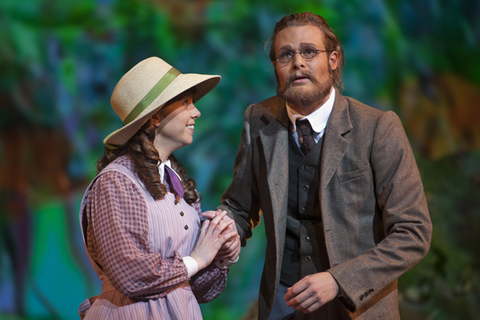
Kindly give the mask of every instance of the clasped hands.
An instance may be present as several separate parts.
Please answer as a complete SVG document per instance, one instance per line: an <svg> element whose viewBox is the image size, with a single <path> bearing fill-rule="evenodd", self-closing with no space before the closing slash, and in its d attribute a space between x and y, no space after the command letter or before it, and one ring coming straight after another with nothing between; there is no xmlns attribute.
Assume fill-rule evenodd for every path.
<svg viewBox="0 0 480 320"><path fill-rule="evenodd" d="M227 259L227 261L236 261L240 252L240 238L238 234L234 220L227 216L225 211L218 210L216 211L207 211L201 214L207 219L203 223L199 237L195 246L190 256L195 259L198 265L199 269L203 269L211 263L215 259Z"/></svg>

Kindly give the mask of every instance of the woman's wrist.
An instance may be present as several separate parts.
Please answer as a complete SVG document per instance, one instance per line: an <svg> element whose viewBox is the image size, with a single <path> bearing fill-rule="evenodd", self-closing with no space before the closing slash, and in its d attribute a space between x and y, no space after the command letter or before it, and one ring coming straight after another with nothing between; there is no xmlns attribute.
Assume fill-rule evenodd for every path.
<svg viewBox="0 0 480 320"><path fill-rule="evenodd" d="M196 274L199 270L199 268L198 264L196 260L190 256L187 256L182 258L185 265L187 269L187 277L190 278Z"/></svg>

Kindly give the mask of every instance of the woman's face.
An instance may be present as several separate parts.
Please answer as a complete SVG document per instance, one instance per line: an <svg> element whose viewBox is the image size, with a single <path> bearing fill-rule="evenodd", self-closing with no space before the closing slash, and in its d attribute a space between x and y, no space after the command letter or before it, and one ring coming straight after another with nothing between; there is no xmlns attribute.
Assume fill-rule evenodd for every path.
<svg viewBox="0 0 480 320"><path fill-rule="evenodd" d="M198 109L194 106L191 95L189 95L180 100L176 101L161 109L153 118L154 124L157 128L154 143L160 155L161 160L165 161L172 152L184 146L192 143L194 130L195 121L201 114Z"/></svg>

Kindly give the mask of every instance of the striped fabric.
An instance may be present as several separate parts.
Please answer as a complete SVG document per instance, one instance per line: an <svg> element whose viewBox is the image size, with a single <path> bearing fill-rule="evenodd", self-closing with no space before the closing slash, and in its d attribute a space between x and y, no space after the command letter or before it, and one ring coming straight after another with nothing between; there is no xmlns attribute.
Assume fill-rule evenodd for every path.
<svg viewBox="0 0 480 320"><path fill-rule="evenodd" d="M221 271L213 264L201 271L188 282L186 267L181 258L190 254L193 249L200 230L200 205L190 206L182 199L177 204L173 193L168 192L162 200L154 201L132 172L132 165L127 157L121 157L106 167L87 189L81 205L80 218L86 249L93 267L102 281L102 293L83 302L79 309L80 317L86 319L202 319L198 302L209 302L225 289L227 271Z"/></svg>

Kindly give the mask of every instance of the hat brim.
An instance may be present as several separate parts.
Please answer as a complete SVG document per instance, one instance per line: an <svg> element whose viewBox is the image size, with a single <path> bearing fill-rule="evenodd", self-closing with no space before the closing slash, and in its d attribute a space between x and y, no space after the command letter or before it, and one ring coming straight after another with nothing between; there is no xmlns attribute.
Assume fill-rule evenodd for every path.
<svg viewBox="0 0 480 320"><path fill-rule="evenodd" d="M201 99L205 95L209 92L219 83L221 76L217 75L185 74L180 74L152 103L135 118L135 120L108 135L103 142L106 147L112 149L118 148L124 146L128 141L147 121L147 120L162 108L170 101L184 92L192 88L196 88L192 99L194 103Z"/></svg>

